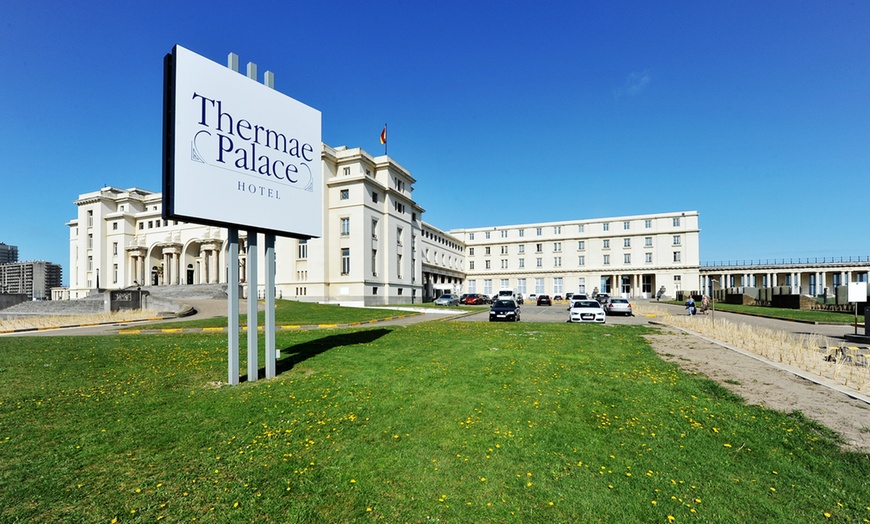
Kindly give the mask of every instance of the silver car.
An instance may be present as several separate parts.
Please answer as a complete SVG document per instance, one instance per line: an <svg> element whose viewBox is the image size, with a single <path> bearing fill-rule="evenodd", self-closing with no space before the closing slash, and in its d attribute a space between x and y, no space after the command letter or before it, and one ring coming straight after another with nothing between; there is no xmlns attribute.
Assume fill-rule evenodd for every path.
<svg viewBox="0 0 870 524"><path fill-rule="evenodd" d="M628 316L632 316L633 314L632 306L628 300L624 298L610 298L605 304L603 308L608 315L613 314L619 314Z"/></svg>
<svg viewBox="0 0 870 524"><path fill-rule="evenodd" d="M459 305L459 300L458 296L450 294L443 294L434 301L434 305L443 305L448 306Z"/></svg>

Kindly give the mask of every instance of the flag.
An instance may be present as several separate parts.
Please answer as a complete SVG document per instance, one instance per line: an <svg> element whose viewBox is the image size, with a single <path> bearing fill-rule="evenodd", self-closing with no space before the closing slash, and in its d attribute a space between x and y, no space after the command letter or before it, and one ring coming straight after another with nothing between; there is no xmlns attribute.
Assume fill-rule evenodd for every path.
<svg viewBox="0 0 870 524"><path fill-rule="evenodd" d="M387 142L387 128L386 123L380 135L380 143L385 145Z"/></svg>

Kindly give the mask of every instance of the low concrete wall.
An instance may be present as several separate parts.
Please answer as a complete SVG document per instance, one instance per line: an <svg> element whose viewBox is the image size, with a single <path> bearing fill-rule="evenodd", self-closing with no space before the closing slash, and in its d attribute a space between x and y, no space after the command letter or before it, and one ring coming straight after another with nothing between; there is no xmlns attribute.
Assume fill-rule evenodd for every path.
<svg viewBox="0 0 870 524"><path fill-rule="evenodd" d="M28 294L13 294L5 293L0 295L0 310L16 305L29 300Z"/></svg>

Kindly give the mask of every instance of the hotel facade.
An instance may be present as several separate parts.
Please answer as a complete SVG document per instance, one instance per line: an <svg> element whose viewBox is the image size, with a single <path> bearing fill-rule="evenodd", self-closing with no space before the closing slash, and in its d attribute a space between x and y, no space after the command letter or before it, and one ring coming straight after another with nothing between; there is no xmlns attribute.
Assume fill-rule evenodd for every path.
<svg viewBox="0 0 870 524"><path fill-rule="evenodd" d="M494 293L505 287L524 294L607 293L629 297L652 297L662 286L670 297L677 291L699 289L699 234L697 211L464 229L445 231L421 220L425 211L413 198L414 179L406 169L387 156L373 157L361 149L323 145L321 163L324 183L322 237L306 240L276 237L276 294L279 298L356 305L399 305L429 301L444 293ZM70 242L69 289L53 293L53 298L82 298L98 289L118 289L134 286L177 286L227 283L228 236L225 228L162 219L162 194L141 189L105 187L98 191L83 194L75 201L78 216L69 222ZM245 282L247 233L240 230L240 281ZM265 257L259 255L259 274L265 274Z"/></svg>

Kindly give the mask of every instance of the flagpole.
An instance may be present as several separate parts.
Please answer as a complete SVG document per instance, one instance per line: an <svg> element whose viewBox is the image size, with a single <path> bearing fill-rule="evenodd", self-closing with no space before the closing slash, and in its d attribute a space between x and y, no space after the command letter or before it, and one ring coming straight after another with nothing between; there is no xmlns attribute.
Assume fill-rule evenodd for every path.
<svg viewBox="0 0 870 524"><path fill-rule="evenodd" d="M385 152L385 156L389 156L387 154L387 125L385 122L384 131L384 142Z"/></svg>

